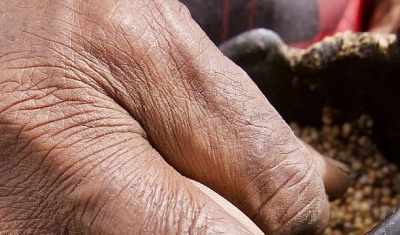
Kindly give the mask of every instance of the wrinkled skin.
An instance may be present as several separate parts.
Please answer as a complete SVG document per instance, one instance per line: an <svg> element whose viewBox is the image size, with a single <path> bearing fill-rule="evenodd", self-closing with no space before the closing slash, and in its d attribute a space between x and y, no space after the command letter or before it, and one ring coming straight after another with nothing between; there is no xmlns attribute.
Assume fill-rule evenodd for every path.
<svg viewBox="0 0 400 235"><path fill-rule="evenodd" d="M148 0L30 1L15 0L1 2L0 39L0 154L0 233L45 234L123 234L210 233L243 234L255 232L250 227L225 210L185 177L193 179L207 186L227 199L254 221L266 234L310 234L321 231L327 223L329 211L322 176L327 166L315 163L316 154L301 143L243 71L222 55L190 17L189 12L176 1Z"/></svg>

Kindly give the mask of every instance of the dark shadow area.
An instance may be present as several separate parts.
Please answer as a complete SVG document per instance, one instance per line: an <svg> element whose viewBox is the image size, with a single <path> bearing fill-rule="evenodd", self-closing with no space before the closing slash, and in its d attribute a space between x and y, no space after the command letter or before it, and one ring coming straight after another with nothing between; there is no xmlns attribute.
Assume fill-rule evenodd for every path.
<svg viewBox="0 0 400 235"><path fill-rule="evenodd" d="M253 36L249 37L246 33L235 38L220 47L225 54L229 51L228 56L245 70L287 122L295 121L301 125L310 125L319 126L321 122L321 111L324 105L339 111L334 118L337 123L353 120L362 114L369 114L374 120L374 137L380 148L390 160L400 165L400 46L394 35L371 35L367 33L359 34L344 34L329 38L304 50L290 48L275 39L273 35L263 32L262 36L257 39L258 45L260 40L265 41L264 45L257 48L250 46L251 50L244 50L246 43L254 44Z"/></svg>

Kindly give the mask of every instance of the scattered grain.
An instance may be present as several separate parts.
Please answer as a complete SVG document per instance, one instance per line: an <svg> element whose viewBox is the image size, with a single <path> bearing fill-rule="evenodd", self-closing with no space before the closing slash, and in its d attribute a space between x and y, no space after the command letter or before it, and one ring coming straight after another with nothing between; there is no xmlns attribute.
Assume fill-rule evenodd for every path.
<svg viewBox="0 0 400 235"><path fill-rule="evenodd" d="M389 163L378 149L376 145L371 138L372 133L373 121L368 115L364 115L352 122L347 122L341 125L336 125L334 118L335 112L328 108L324 108L322 118L323 126L319 129L312 127L300 127L297 123L292 123L291 126L296 134L326 156L333 158L348 164L351 170L350 176L353 182L342 199L331 202L331 220L328 228L325 230L324 235L359 235L367 232L393 210L400 202L400 173L398 168L395 164Z"/></svg>

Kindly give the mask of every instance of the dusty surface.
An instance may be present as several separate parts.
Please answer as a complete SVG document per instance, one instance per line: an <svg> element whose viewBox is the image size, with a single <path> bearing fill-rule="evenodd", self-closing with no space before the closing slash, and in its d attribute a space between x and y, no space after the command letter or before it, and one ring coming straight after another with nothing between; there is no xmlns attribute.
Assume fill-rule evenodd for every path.
<svg viewBox="0 0 400 235"><path fill-rule="evenodd" d="M311 72L325 68L338 61L350 58L356 58L371 61L376 61L393 62L398 63L400 60L400 48L395 34L378 34L362 33L358 34L352 33L342 33L330 37L326 37L323 41L314 44L308 48L303 50L288 47L283 49L285 55L290 62L290 66L294 71L301 70L307 70Z"/></svg>

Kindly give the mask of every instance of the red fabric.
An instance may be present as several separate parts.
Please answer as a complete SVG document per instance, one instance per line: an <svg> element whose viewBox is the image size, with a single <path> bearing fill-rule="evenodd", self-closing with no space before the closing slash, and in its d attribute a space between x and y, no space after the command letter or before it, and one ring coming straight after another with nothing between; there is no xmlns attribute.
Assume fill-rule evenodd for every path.
<svg viewBox="0 0 400 235"><path fill-rule="evenodd" d="M250 0L249 3L250 1L248 20L248 28L249 30L254 28L255 20L256 9L257 1L255 0Z"/></svg>
<svg viewBox="0 0 400 235"><path fill-rule="evenodd" d="M222 23L221 42L225 42L228 38L229 36L230 10L231 4L231 0L223 0L222 11ZM256 11L257 0L249 0L249 4L248 25L248 30L250 30L254 28Z"/></svg>
<svg viewBox="0 0 400 235"><path fill-rule="evenodd" d="M324 37L334 35L335 33L348 31L357 32L361 30L362 11L362 7L364 0L317 0L317 2L319 13L319 33L311 40L307 42L303 42L291 44L291 46L295 47L304 48L310 45L323 39Z"/></svg>
<svg viewBox="0 0 400 235"><path fill-rule="evenodd" d="M230 0L223 0L223 7L222 12L223 10L222 21L222 27L221 38L221 42L225 42L227 39L229 31L229 20L230 4Z"/></svg>
<svg viewBox="0 0 400 235"><path fill-rule="evenodd" d="M336 28L335 32L339 32L350 31L357 32L361 31L362 27L362 16L363 12L362 11L363 7L362 7L364 0L350 0L347 7L341 20Z"/></svg>

